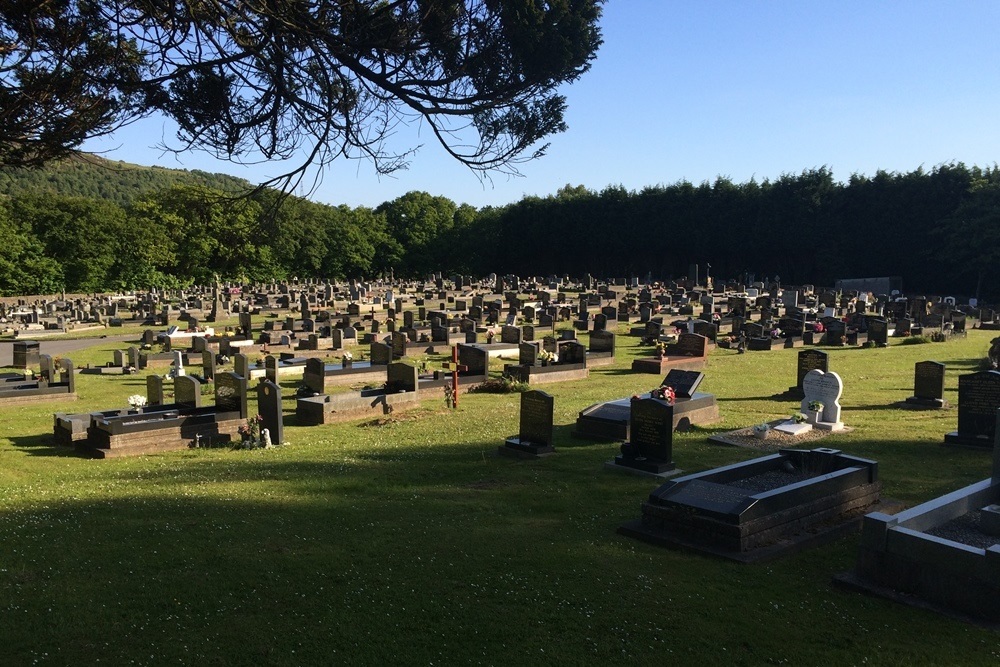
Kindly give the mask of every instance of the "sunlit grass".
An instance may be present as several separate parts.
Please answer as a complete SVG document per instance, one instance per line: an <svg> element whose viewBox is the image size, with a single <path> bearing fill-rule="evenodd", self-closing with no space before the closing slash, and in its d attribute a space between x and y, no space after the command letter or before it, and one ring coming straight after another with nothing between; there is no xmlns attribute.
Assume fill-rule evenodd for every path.
<svg viewBox="0 0 1000 667"><path fill-rule="evenodd" d="M267 451L195 450L109 461L84 460L49 444L53 412L124 407L127 395L145 390L145 376L78 376L79 401L3 409L0 425L0 629L6 664L182 663L239 664L619 663L650 664L988 664L1000 659L997 635L924 612L832 588L830 575L853 566L856 536L770 565L742 566L648 546L616 535L617 525L635 517L653 482L603 470L618 443L575 440L571 434L578 411L593 403L651 389L661 378L627 372L631 359L644 353L633 339L620 335L617 365L593 370L588 380L543 386L555 396L556 456L536 462L495 457L496 446L516 432L518 395L462 394L458 411L445 410L443 396L425 399L421 408L379 427L355 423L310 428L286 426L288 446ZM955 429L957 411L915 412L893 407L912 393L914 362L931 359L948 364L947 399L955 404L958 374L974 370L988 347L989 333L972 331L966 340L874 350L829 349L830 367L844 378L843 421L854 430L826 438L821 444L878 460L886 495L914 504L989 475L987 453L940 446L945 432ZM687 472L753 457L756 452L708 444L706 435L792 413L796 402L771 398L795 382L795 349L748 354L719 350L711 355L702 389L717 395L722 421L675 436L675 461ZM77 366L106 363L117 343L105 343L71 356ZM286 413L293 410L294 379L283 382Z"/></svg>

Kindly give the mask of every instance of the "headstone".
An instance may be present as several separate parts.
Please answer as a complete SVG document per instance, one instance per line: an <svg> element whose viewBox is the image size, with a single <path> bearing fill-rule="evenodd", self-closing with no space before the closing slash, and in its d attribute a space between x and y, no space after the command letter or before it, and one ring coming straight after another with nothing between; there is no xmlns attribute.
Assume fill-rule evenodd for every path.
<svg viewBox="0 0 1000 667"><path fill-rule="evenodd" d="M185 375L185 372L183 360L183 353L179 350L173 350L173 373L175 377L180 377Z"/></svg>
<svg viewBox="0 0 1000 667"><path fill-rule="evenodd" d="M543 391L534 390L521 393L520 406L519 431L518 436L506 439L504 446L500 447L499 452L507 454L511 450L521 455L543 456L554 452L553 439L553 428L554 400L552 396Z"/></svg>
<svg viewBox="0 0 1000 667"><path fill-rule="evenodd" d="M871 318L867 320L868 336L868 340L873 342L881 347L887 346L888 340L888 324L886 320L877 318Z"/></svg>
<svg viewBox="0 0 1000 667"><path fill-rule="evenodd" d="M201 408L201 384L196 378L186 376L175 376L173 381L174 387L174 403L184 408L191 409Z"/></svg>
<svg viewBox="0 0 1000 667"><path fill-rule="evenodd" d="M826 430L843 430L843 424L840 420L841 407L839 403L839 399L843 391L843 382L837 373L815 369L808 372L802 380L802 387L804 395L800 409L804 412L808 409L808 405L815 401L822 403L823 409L818 421L814 426L819 429Z"/></svg>
<svg viewBox="0 0 1000 667"><path fill-rule="evenodd" d="M370 359L371 365L386 365L393 361L393 347L375 340L370 343Z"/></svg>
<svg viewBox="0 0 1000 667"><path fill-rule="evenodd" d="M661 474L676 469L672 459L672 432L673 406L656 399L645 398L631 401L628 440L621 445L621 454L615 458L615 465L622 466L654 474Z"/></svg>
<svg viewBox="0 0 1000 667"><path fill-rule="evenodd" d="M977 446L988 448L993 447L996 430L997 411L1000 407L1000 371L983 371L975 373L961 375L958 379L958 430L945 436L945 443Z"/></svg>
<svg viewBox="0 0 1000 667"><path fill-rule="evenodd" d="M915 363L914 380L914 395L906 400L906 404L925 407L935 407L939 408L947 406L944 400L945 370L945 364L932 361L924 361Z"/></svg>
<svg viewBox="0 0 1000 667"><path fill-rule="evenodd" d="M151 406L162 405L164 402L163 377L154 374L146 376L146 384L147 404Z"/></svg>
<svg viewBox="0 0 1000 667"><path fill-rule="evenodd" d="M809 349L800 351L797 356L797 372L796 385L790 388L788 392L793 398L801 398L803 395L803 379L811 370L819 370L825 372L829 370L828 354L822 351Z"/></svg>
<svg viewBox="0 0 1000 667"><path fill-rule="evenodd" d="M272 382L266 380L257 385L257 407L258 413L262 418L261 429L267 429L273 442L280 444L284 443L283 428L283 417L281 391L280 386Z"/></svg>
<svg viewBox="0 0 1000 667"><path fill-rule="evenodd" d="M245 419L248 413L247 402L247 379L231 372L217 374L215 382L215 401L217 412L238 412L241 418Z"/></svg>
<svg viewBox="0 0 1000 667"><path fill-rule="evenodd" d="M388 364L387 369L387 374L386 389L387 393L416 392L419 379L418 370L415 366L405 362L393 362Z"/></svg>
<svg viewBox="0 0 1000 667"><path fill-rule="evenodd" d="M202 375L206 381L211 381L214 379L216 363L216 358L215 353L209 350L202 352Z"/></svg>

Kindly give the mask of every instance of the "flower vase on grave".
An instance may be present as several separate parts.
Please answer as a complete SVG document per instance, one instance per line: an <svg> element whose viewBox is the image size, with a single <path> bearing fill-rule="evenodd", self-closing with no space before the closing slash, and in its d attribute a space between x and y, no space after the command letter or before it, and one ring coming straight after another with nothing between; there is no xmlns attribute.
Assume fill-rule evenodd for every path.
<svg viewBox="0 0 1000 667"><path fill-rule="evenodd" d="M342 368L347 369L351 368L353 362L350 360L342 360Z"/></svg>

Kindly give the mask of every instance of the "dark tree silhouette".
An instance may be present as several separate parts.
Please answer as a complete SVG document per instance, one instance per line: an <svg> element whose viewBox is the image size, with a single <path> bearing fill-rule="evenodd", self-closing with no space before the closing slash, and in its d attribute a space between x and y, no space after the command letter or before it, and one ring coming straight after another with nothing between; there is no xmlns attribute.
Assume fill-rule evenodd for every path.
<svg viewBox="0 0 1000 667"><path fill-rule="evenodd" d="M235 162L292 158L298 166L267 184L285 187L296 184L310 165L324 165L340 157L370 159L381 174L404 168L414 148L394 149L386 141L401 124L421 122L452 157L476 170L516 171L518 162L541 154L543 138L564 130L565 99L556 89L587 71L601 41L597 24L603 0L145 0L9 0L0 9L0 166L36 165L64 154L89 137L110 133L122 124L159 110L179 124L177 150L199 149Z"/></svg>

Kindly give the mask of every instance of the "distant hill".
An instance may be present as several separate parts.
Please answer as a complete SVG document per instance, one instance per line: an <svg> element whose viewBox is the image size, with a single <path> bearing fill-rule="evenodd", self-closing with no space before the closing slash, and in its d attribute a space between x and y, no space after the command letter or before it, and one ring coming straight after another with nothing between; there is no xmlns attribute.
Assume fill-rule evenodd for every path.
<svg viewBox="0 0 1000 667"><path fill-rule="evenodd" d="M200 185L223 191L239 191L254 187L249 181L228 175L194 170L139 166L120 161L113 161L90 155L79 154L40 169L0 169L0 196L19 196L27 194L54 194L106 200L125 206L147 194L179 184Z"/></svg>

